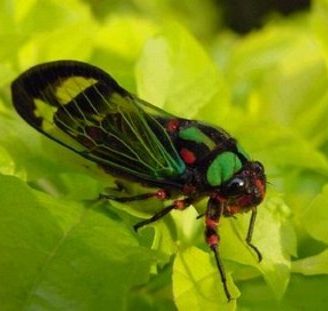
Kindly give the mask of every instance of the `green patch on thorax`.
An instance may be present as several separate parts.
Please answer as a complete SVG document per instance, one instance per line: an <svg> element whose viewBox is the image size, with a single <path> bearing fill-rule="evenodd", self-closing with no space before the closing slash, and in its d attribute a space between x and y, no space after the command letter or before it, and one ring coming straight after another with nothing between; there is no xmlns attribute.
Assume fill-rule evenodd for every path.
<svg viewBox="0 0 328 311"><path fill-rule="evenodd" d="M215 145L216 145L214 141L200 130L199 128L195 127L191 127L184 129L179 132L179 137L185 140L194 141L192 142L198 143L202 143L206 145L210 150L214 149Z"/></svg>
<svg viewBox="0 0 328 311"><path fill-rule="evenodd" d="M207 179L208 183L212 186L218 186L229 179L238 171L242 168L242 164L238 157L235 153L231 152L224 152L218 155L210 165L207 171Z"/></svg>

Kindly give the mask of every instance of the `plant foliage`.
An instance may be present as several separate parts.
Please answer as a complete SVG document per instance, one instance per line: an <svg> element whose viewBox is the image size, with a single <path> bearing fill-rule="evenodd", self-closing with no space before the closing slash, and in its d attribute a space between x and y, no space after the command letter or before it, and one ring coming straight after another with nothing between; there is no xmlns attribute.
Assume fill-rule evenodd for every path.
<svg viewBox="0 0 328 311"><path fill-rule="evenodd" d="M328 262L328 70L328 1L314 1L311 11L285 19L273 18L263 28L242 38L225 29L206 41L206 49L182 26L172 19L181 16L170 5L170 1L153 2L167 8L160 18L151 18L135 11L105 10L100 18L94 15L87 2L50 0L0 2L0 200L0 310L109 310L167 310L276 310L297 310L323 310L327 306ZM254 241L263 252L264 260L260 265L244 241L249 215L239 215L237 219L223 219L219 227L222 236L221 253L227 269L229 286L237 299L227 304L213 259L203 240L203 220L196 220L197 211L204 209L203 203L182 213L175 211L162 221L135 234L131 226L141 217L146 218L162 206L155 202L124 204L93 202L99 192L106 187L113 186L113 180L97 170L94 166L36 133L14 113L10 99L10 83L20 72L35 64L56 59L75 59L90 62L109 72L128 90L174 114L207 121L225 128L237 138L252 157L264 163L270 183L266 200L259 208L258 222L255 228ZM127 185L130 191L137 191L133 185ZM206 13L211 11L206 4Z"/></svg>

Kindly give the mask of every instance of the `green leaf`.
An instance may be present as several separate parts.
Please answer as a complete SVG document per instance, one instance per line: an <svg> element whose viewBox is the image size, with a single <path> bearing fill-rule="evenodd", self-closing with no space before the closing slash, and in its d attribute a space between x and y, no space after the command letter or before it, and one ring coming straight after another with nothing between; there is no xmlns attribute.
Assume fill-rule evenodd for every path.
<svg viewBox="0 0 328 311"><path fill-rule="evenodd" d="M0 173L4 175L15 175L16 173L15 163L14 162L9 153L1 146L0 147Z"/></svg>
<svg viewBox="0 0 328 311"><path fill-rule="evenodd" d="M15 77L15 73L13 69L13 65L9 63L2 63L0 60L0 87L2 87L8 85Z"/></svg>
<svg viewBox="0 0 328 311"><path fill-rule="evenodd" d="M171 214L175 224L177 232L177 239L181 245L186 246L190 246L194 244L201 239L201 242L204 243L203 235L204 227L204 222L200 219L197 218L199 215L198 211L196 210L194 206L191 206L186 209L182 211L178 210L171 211Z"/></svg>
<svg viewBox="0 0 328 311"><path fill-rule="evenodd" d="M10 111L9 115L5 114L0 114L0 132L5 133L5 135L0 136L0 144L12 158L18 176L31 181L34 181L40 178L45 178L51 176L58 176L59 173L66 173L71 172L80 173L82 172L91 174L92 170L88 169L92 164L59 145L51 141L47 138L41 135L16 115L14 111ZM100 180L101 176L98 168L98 177ZM57 158L60 153L60 159Z"/></svg>
<svg viewBox="0 0 328 311"><path fill-rule="evenodd" d="M328 159L322 151L318 150L311 140L305 138L290 128L281 126L275 123L270 123L266 122L259 124L249 121L246 117L246 121L241 120L239 123L240 128L237 133L238 136L242 130L243 144L248 147L248 149L252 151L252 155L262 160L265 164L267 163L276 167L281 167L284 169L284 173L291 168L306 169L328 176ZM285 175L281 177L285 178Z"/></svg>
<svg viewBox="0 0 328 311"><path fill-rule="evenodd" d="M218 270L214 262L214 256L195 247L190 247L186 249L180 249L174 262L173 271L173 290L175 302L180 311L187 310L201 310L205 309L210 310L236 310L236 300L227 301L220 279ZM233 283L229 272L227 272L228 286L231 293L232 297L236 298L239 296L239 292Z"/></svg>
<svg viewBox="0 0 328 311"><path fill-rule="evenodd" d="M63 173L55 177L53 183L56 184L58 190L60 194L65 196L65 198L73 200L73 199L78 200L95 200L100 195L98 194L102 192L102 188L98 180L89 176L92 174L80 173ZM37 182L42 183L42 178L41 181Z"/></svg>
<svg viewBox="0 0 328 311"><path fill-rule="evenodd" d="M29 13L31 9L32 10L36 3L36 0L26 0L28 1L22 0L14 0L14 14L13 14L15 22L17 23L21 22Z"/></svg>
<svg viewBox="0 0 328 311"><path fill-rule="evenodd" d="M139 246L135 236L128 228L113 220L99 208L87 208L80 204L62 200L55 200L48 196L35 191L31 191L25 184L13 177L0 176L0 231L0 246L2 255L0 259L0 276L2 281L0 287L0 297L2 308L6 310L34 310L38 309L49 310L75 309L82 310L102 310L111 305L116 307L116 310L123 310L129 290L134 286L141 284L147 280L150 267L155 258L152 252Z"/></svg>
<svg viewBox="0 0 328 311"><path fill-rule="evenodd" d="M228 108L227 93L223 78L203 49L189 33L177 24L173 23L166 26L158 37L149 40L145 46L144 50L137 67L137 75L138 93L140 97L169 111L180 116L191 117L201 113L206 114L206 107L213 103L217 103L220 99L220 115L211 115L213 120L223 119Z"/></svg>
<svg viewBox="0 0 328 311"><path fill-rule="evenodd" d="M156 33L158 26L150 21L135 15L113 13L105 18L104 22L98 29L93 40L95 49L90 59L91 63L97 64L106 71L125 88L131 92L136 93L136 85L134 71L134 67L138 59L146 41Z"/></svg>
<svg viewBox="0 0 328 311"><path fill-rule="evenodd" d="M121 56L126 59L136 60L140 53L144 45L146 40L153 36L157 28L154 24L147 20L133 15L120 15L116 14L108 17L98 32L96 38L96 46L110 52Z"/></svg>
<svg viewBox="0 0 328 311"><path fill-rule="evenodd" d="M306 275L328 274L328 249L317 255L298 260L293 262L292 265L292 272L299 273Z"/></svg>
<svg viewBox="0 0 328 311"><path fill-rule="evenodd" d="M166 220L165 222L164 220L154 224L155 232L151 248L160 252L161 253L165 254L167 256L166 261L168 261L169 257L175 254L177 250L175 229L174 231L172 228L172 224L171 224Z"/></svg>
<svg viewBox="0 0 328 311"><path fill-rule="evenodd" d="M262 273L264 278L275 294L276 298L280 299L286 290L290 275L290 253L296 253L296 237L289 219L290 215L289 209L283 201L278 196L274 196L269 194L264 203L258 207L258 214L254 229L253 242L261 252L263 256L262 262L258 263L256 255L250 247L245 242L246 235L250 216L238 216L238 218L222 222L220 229L221 235L221 252L223 257L245 265L249 265L257 269Z"/></svg>
<svg viewBox="0 0 328 311"><path fill-rule="evenodd" d="M304 226L310 235L314 238L318 240L323 242L328 243L328 230L327 232L328 224L328 215L327 211L328 201L328 184L323 189L321 193L314 199L312 203L305 212L303 220Z"/></svg>
<svg viewBox="0 0 328 311"><path fill-rule="evenodd" d="M306 310L325 310L327 303L327 294L326 285L328 280L328 276L307 277L297 274L293 274L290 281L286 294L281 301L276 301L260 279L256 279L239 284L242 294L241 298L239 302L240 310L268 311L285 310L283 311Z"/></svg>
<svg viewBox="0 0 328 311"><path fill-rule="evenodd" d="M237 219L222 219L219 229L221 237L221 253L229 278L229 287L237 298L238 293L231 280L231 274L242 292L237 304L240 310L325 310L327 305L327 269L328 187L327 183L328 169L328 97L327 93L328 73L328 0L314 0L310 10L282 17L272 16L263 22L263 27L241 36L223 27L219 29L222 7L210 0L156 1L123 1L62 0L0 0L0 173L9 176L0 176L0 308L6 310L101 310L113 305L119 310L175 310L173 299L179 309L235 309L236 301L227 305L212 254L198 249L195 245L207 250L203 235L204 225L192 207L184 212L176 211L159 222L144 229L137 235L131 232L131 226L140 218L148 218L164 205L153 200L128 204L111 203L101 206L88 207L72 200L94 199L100 190L113 186L113 179L82 159L36 133L12 112L9 83L24 69L39 62L65 58L81 59L96 65L110 73L122 86L154 104L182 117L190 117L221 126L238 139L250 157L264 163L269 182L268 189L282 193L283 198L268 190L267 199L258 209L258 217L254 230L254 244L263 252L264 260L259 264L253 251L246 245L245 240L250 215L237 215ZM199 42L179 24L187 25L198 34ZM178 250L172 273L169 261ZM127 191L124 195L144 193L140 186L136 191ZM290 263L290 257L298 254L303 258ZM206 53L213 52L217 65Z"/></svg>
<svg viewBox="0 0 328 311"><path fill-rule="evenodd" d="M325 58L327 63L328 59L328 42L326 34L328 29L328 4L327 0L318 0L313 2L313 7L311 16L312 28L314 32L319 40L319 44L322 48L323 53L325 53Z"/></svg>

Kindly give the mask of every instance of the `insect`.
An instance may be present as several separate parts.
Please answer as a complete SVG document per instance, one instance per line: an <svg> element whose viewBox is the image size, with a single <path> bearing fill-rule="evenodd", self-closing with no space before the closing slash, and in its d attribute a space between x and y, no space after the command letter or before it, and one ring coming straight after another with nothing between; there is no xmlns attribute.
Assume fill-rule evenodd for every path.
<svg viewBox="0 0 328 311"><path fill-rule="evenodd" d="M107 173L119 179L135 182L157 190L130 197L115 197L102 195L106 198L122 202L141 200L154 197L160 200L172 199L173 202L148 219L134 225L135 230L160 219L174 209L182 210L207 196L208 200L205 216L205 238L214 255L225 293L228 300L232 298L227 285L225 273L219 251L219 239L218 224L221 217L251 211L250 223L246 237L246 242L253 250L261 262L262 256L259 250L252 243L252 235L257 213L257 207L264 197L266 189L266 179L263 165L257 161L251 161L238 142L222 129L199 121L181 118L170 114L138 98L121 87L110 75L98 68L88 64L76 61L56 61L35 66L20 75L12 84L12 97L14 106L19 115L29 124L41 133L83 157L94 162Z"/></svg>

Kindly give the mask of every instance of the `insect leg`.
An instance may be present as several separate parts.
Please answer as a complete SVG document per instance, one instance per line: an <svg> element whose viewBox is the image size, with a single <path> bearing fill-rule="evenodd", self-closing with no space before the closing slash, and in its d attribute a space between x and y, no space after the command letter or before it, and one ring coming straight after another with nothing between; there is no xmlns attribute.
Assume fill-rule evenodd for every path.
<svg viewBox="0 0 328 311"><path fill-rule="evenodd" d="M263 257L262 256L261 252L259 250L255 245L251 243L254 227L255 222L257 214L257 210L255 207L252 211L251 217L246 238L246 242L255 252L258 258L258 261L261 262Z"/></svg>
<svg viewBox="0 0 328 311"><path fill-rule="evenodd" d="M223 207L222 203L218 202L219 201L212 199L209 199L205 217L205 225L206 223L205 233L206 241L213 252L215 257L215 259L220 276L224 291L229 302L232 298L227 286L227 281L225 272L222 261L220 257L219 250L219 243L220 239L217 227L221 216L223 211Z"/></svg>
<svg viewBox="0 0 328 311"><path fill-rule="evenodd" d="M167 214L174 209L182 210L183 209L187 207L191 204L193 200L189 197L184 199L179 200L175 200L172 204L166 207L157 213L155 214L150 218L140 222L135 225L134 226L134 230L137 231L142 227L146 225L154 222L165 216Z"/></svg>
<svg viewBox="0 0 328 311"><path fill-rule="evenodd" d="M169 196L167 192L163 189L159 189L159 190L155 192L147 193L142 194L128 197L118 197L111 195L105 194L101 194L99 195L99 199L104 199L111 200L124 203L125 202L129 202L141 200L145 200L151 198L156 198L160 200L164 200L168 198Z"/></svg>

